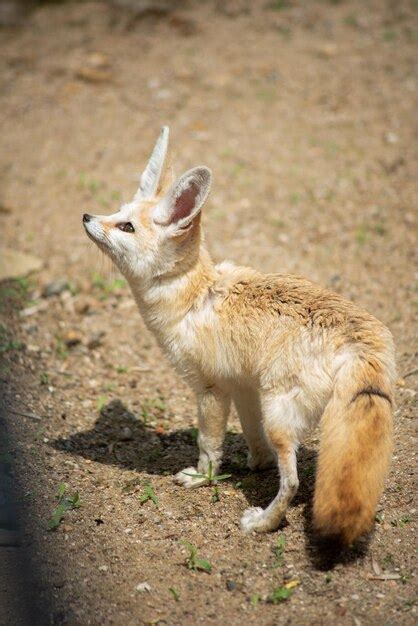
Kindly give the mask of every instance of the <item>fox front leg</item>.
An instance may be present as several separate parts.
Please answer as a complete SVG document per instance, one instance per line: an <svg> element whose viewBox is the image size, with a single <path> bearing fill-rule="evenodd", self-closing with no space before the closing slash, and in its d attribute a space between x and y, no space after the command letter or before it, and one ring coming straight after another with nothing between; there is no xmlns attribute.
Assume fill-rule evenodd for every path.
<svg viewBox="0 0 418 626"><path fill-rule="evenodd" d="M191 467L185 469L176 474L175 481L188 488L193 488L210 483L209 470L212 477L216 475L221 464L226 425L230 407L230 397L215 387L207 387L204 392L198 395L198 417L199 433L198 437L199 457L197 468Z"/></svg>

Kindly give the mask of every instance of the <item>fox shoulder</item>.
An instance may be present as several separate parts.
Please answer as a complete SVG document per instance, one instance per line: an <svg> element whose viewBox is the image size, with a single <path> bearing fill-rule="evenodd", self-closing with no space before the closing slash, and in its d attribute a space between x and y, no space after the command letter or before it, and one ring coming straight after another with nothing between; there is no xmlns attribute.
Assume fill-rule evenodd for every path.
<svg viewBox="0 0 418 626"><path fill-rule="evenodd" d="M232 294L241 293L245 288L247 286L258 279L262 279L262 274L249 267L237 266L232 261L225 261L215 266L217 277L215 284L213 286L213 291L215 295L221 298L224 298Z"/></svg>

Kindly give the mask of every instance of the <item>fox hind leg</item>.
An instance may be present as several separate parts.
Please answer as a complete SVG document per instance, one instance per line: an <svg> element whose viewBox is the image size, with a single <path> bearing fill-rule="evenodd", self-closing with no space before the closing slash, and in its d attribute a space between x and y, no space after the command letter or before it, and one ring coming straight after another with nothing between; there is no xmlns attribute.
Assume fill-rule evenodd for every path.
<svg viewBox="0 0 418 626"><path fill-rule="evenodd" d="M271 445L277 454L280 477L280 488L277 495L265 510L260 507L252 507L246 510L241 519L241 526L244 532L267 532L277 529L285 515L290 503L297 491L299 485L296 453L298 445L298 440L292 419L289 423L289 417L295 417L296 406L291 404L287 395L268 402L267 407L270 412L269 417L264 419L266 434Z"/></svg>

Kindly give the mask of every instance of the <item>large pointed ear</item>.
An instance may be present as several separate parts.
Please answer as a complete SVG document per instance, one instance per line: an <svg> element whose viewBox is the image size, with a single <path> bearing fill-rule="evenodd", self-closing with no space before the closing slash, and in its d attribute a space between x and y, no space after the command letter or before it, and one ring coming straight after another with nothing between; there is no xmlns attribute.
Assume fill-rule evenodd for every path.
<svg viewBox="0 0 418 626"><path fill-rule="evenodd" d="M145 170L141 176L139 188L135 196L135 200L151 199L158 195L159 190L164 186L164 174L167 173L165 165L167 157L169 137L169 130L168 126L163 126ZM171 165L169 168L171 174Z"/></svg>
<svg viewBox="0 0 418 626"><path fill-rule="evenodd" d="M173 184L168 193L155 207L153 213L153 219L155 223L165 226L175 226L176 230L187 228L199 213L209 193L212 179L211 171L207 167L199 166L188 171L184 174Z"/></svg>

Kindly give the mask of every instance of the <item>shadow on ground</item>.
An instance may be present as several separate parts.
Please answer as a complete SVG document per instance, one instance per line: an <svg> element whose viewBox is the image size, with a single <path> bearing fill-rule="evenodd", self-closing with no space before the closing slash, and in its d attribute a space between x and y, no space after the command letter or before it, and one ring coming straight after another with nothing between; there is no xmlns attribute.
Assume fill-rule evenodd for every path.
<svg viewBox="0 0 418 626"><path fill-rule="evenodd" d="M133 413L119 400L113 400L102 409L92 429L72 434L67 438L58 438L51 443L54 448L98 462L149 474L171 475L186 467L196 465L198 455L197 440L197 428L180 429L169 433L159 433L154 426L139 418ZM233 481L239 481L251 504L258 506L266 505L277 492L279 481L276 469L252 474L246 467L246 444L242 434L229 431L226 435L223 469L231 473ZM299 454L299 471L301 479L301 486L294 502L296 504L306 503L311 495L315 465L316 451L302 447Z"/></svg>
<svg viewBox="0 0 418 626"><path fill-rule="evenodd" d="M154 426L139 418L119 400L113 400L102 409L92 429L72 434L67 438L58 438L50 443L56 449L100 463L117 466L126 469L158 475L172 475L183 468L196 465L198 453L197 442L197 428L180 429L169 433L158 433ZM319 541L312 531L312 502L317 452L302 445L298 454L298 465L300 488L291 506L304 505L304 526L307 539L306 548L312 563L317 569L324 570L332 569L336 564L342 562L346 563L363 557L367 550L368 542L360 545L353 550L345 550L335 541ZM229 431L226 435L223 469L232 475L231 482L238 483L250 505L266 507L276 494L279 484L279 478L276 470L272 470L254 473L245 468L246 444L242 434ZM282 527L288 524L284 520Z"/></svg>

